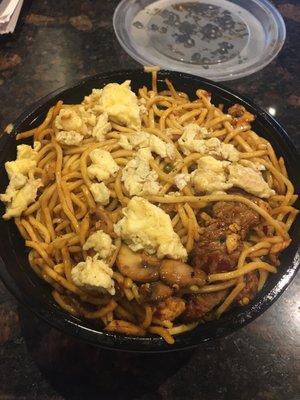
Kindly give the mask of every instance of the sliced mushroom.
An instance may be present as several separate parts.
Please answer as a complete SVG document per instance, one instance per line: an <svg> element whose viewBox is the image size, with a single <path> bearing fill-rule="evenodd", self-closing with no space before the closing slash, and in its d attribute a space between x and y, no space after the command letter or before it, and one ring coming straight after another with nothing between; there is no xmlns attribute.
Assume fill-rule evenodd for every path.
<svg viewBox="0 0 300 400"><path fill-rule="evenodd" d="M172 296L173 291L170 287L161 282L155 282L151 283L142 284L139 290L140 300L143 303L154 303L159 302L168 298Z"/></svg>
<svg viewBox="0 0 300 400"><path fill-rule="evenodd" d="M145 256L141 253L137 253L132 251L128 246L122 245L118 254L116 262L117 266L119 270L122 275L130 278L135 281L140 282L151 282L155 281L159 279L159 265L158 261L155 257Z"/></svg>
<svg viewBox="0 0 300 400"><path fill-rule="evenodd" d="M176 285L180 288L193 285L202 286L206 283L206 276L205 272L199 269L194 269L189 265L180 261L176 260L162 260L160 268L160 278L167 284L172 286Z"/></svg>

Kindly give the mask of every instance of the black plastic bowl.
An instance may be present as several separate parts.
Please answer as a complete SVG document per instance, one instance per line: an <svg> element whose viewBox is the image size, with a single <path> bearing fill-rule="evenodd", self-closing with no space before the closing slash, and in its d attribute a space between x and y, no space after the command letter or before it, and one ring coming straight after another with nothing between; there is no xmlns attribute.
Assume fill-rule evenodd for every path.
<svg viewBox="0 0 300 400"><path fill-rule="evenodd" d="M52 298L49 285L38 278L29 265L27 259L27 251L14 223L11 219L7 222L1 219L0 224L1 237L0 244L0 275L7 288L13 293L18 300L51 325L88 343L106 348L130 351L151 352L176 350L192 347L206 341L222 337L237 330L252 321L260 315L281 295L293 278L296 273L299 262L299 237L300 229L299 220L295 222L291 230L292 244L281 254L281 265L277 274L271 274L264 288L248 306L235 308L222 316L220 320L206 323L189 332L176 336L176 343L171 346L166 344L161 338L152 336L141 338L109 333L95 329L89 322L66 313L56 304ZM29 129L38 125L44 118L49 108L61 99L66 103L78 103L95 88L100 88L110 82L122 82L127 79L131 79L133 91L144 85L150 86L150 76L142 71L123 71L97 75L83 80L68 87L61 88L42 99L15 121L13 132L9 135L4 134L0 140L0 192L4 191L7 184L7 178L4 167L4 161L15 159L16 153L15 133ZM250 101L246 100L215 83L201 78L181 73L163 71L158 75L161 82L167 76L179 90L186 92L193 98L196 89L202 88L212 93L214 104L222 103L227 107L235 103L243 104L251 113L256 114L256 119L253 125L253 129L272 143L278 155L282 155L286 162L289 175L298 193L300 188L299 171L299 157L285 130L270 116ZM1 203L1 214L5 209Z"/></svg>

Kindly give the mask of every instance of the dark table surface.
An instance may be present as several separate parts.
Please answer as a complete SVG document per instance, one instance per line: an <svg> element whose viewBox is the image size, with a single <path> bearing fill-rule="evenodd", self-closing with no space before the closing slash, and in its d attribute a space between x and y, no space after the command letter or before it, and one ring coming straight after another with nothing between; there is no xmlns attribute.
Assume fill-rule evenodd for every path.
<svg viewBox="0 0 300 400"><path fill-rule="evenodd" d="M299 288L300 280L298 276L283 295L264 315L238 332L222 340L202 346L194 350L164 355L136 355L98 350L83 344L47 326L18 304L0 283L0 400L61 399L151 399L252 400L300 400L300 380L299 349L300 341ZM105 71L138 67L136 63L122 50L113 33L112 16L118 0L47 0L32 2L26 0L15 34L0 38L0 123L2 128L34 101L70 81ZM287 39L279 56L261 72L239 80L226 82L226 86L252 98L267 111L271 107L275 110L277 119L284 125L298 149L300 149L300 134L298 130L300 117L299 69L300 47L300 1L274 1L284 18L287 28Z"/></svg>

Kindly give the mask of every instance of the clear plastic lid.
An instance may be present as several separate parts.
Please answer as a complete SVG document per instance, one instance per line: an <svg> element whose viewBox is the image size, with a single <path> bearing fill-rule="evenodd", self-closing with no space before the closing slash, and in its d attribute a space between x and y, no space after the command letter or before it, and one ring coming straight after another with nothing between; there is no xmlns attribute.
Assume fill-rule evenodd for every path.
<svg viewBox="0 0 300 400"><path fill-rule="evenodd" d="M251 74L261 69L274 59L284 43L286 31L284 22L280 14L272 4L265 0L142 0L122 0L115 11L113 21L115 32L120 43L126 52L141 64L148 65L158 65L165 69L175 70L196 75L217 81L223 81L240 78Z"/></svg>

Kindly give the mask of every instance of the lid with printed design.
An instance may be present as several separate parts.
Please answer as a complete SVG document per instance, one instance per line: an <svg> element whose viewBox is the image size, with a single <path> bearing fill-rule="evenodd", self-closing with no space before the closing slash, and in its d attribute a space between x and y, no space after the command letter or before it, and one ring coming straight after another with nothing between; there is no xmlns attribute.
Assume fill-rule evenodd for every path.
<svg viewBox="0 0 300 400"><path fill-rule="evenodd" d="M280 14L272 4L265 0L122 0L115 11L113 20L115 32L120 43L127 53L140 63L146 65L158 65L165 69L176 70L197 75L217 81L224 81L243 77L262 69L278 54L285 40L285 27L284 22Z"/></svg>

